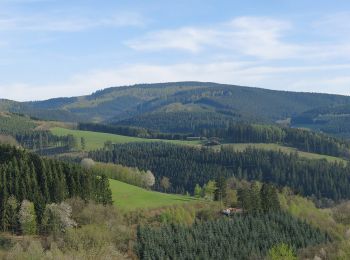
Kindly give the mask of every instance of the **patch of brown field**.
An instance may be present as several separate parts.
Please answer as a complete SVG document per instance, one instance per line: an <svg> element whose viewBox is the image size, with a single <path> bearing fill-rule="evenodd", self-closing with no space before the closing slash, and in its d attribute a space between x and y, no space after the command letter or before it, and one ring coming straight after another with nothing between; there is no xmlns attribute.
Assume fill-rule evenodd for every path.
<svg viewBox="0 0 350 260"><path fill-rule="evenodd" d="M11 136L7 135L0 134L0 144L7 144L16 146L20 146L19 145L15 138Z"/></svg>
<svg viewBox="0 0 350 260"><path fill-rule="evenodd" d="M9 118L12 116L10 114L6 112L1 112L0 110L0 117L4 117Z"/></svg>
<svg viewBox="0 0 350 260"><path fill-rule="evenodd" d="M48 131L52 128L54 127L58 127L72 129L76 129L77 125L78 124L72 123L61 122L55 121L35 121L36 125L37 123L38 125L35 129L35 130L39 130Z"/></svg>

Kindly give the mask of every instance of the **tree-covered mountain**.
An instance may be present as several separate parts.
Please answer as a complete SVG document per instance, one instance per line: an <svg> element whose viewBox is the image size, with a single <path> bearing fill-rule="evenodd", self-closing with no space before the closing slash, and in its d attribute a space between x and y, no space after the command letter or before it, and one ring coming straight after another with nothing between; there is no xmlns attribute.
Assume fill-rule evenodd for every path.
<svg viewBox="0 0 350 260"><path fill-rule="evenodd" d="M294 126L306 127L314 130L323 132L341 137L350 138L350 105L348 104L342 105L328 106L324 106L306 111L302 113L297 116L293 117L292 122Z"/></svg>
<svg viewBox="0 0 350 260"><path fill-rule="evenodd" d="M0 109L20 113L24 113L39 118L66 121L115 122L145 127L151 120L155 122L155 130L160 130L160 125L168 119L175 120L173 124L169 124L169 131L178 130L174 128L174 124L180 122L189 125L194 125L198 122L202 125L215 124L220 125L224 121L244 120L258 122L273 122L297 116L307 111L323 106L350 105L350 97L336 95L279 91L222 84L198 82L176 82L172 83L142 84L130 86L107 88L86 96L67 98L57 98L43 101L23 102L17 102L5 100L0 100ZM188 130L179 128L184 131Z"/></svg>

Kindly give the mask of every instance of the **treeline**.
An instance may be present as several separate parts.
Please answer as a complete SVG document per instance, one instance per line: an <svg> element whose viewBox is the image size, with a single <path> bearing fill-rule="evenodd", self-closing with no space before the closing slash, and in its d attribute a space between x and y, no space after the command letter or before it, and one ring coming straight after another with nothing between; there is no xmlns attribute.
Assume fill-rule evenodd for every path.
<svg viewBox="0 0 350 260"><path fill-rule="evenodd" d="M269 125L259 125L239 123L235 124L231 124L227 129L207 129L202 131L202 135L209 137L219 137L234 143L278 143L293 147L303 151L328 155L339 157L349 157L350 144L348 142L323 134L301 129L285 128Z"/></svg>
<svg viewBox="0 0 350 260"><path fill-rule="evenodd" d="M315 153L339 157L349 158L350 154L350 143L324 134L300 129L287 128L271 125L262 125L242 123L234 123L227 121L221 128L213 127L203 127L192 129L192 132L187 134L173 133L163 133L143 128L127 126L107 125L91 123L81 123L77 126L79 130L84 130L116 134L139 137L155 139L184 140L191 136L199 136L208 138L213 137L219 138L227 142L238 143L277 143L296 148L302 151ZM206 119L210 121L210 116ZM169 115L169 119L172 117Z"/></svg>
<svg viewBox="0 0 350 260"><path fill-rule="evenodd" d="M15 137L18 143L24 148L36 151L45 153L48 148L59 148L57 147L65 148L66 151L74 147L77 140L75 140L74 136L58 136L54 135L49 131L28 131L30 132L20 133L16 134Z"/></svg>
<svg viewBox="0 0 350 260"><path fill-rule="evenodd" d="M115 122L115 124L122 125L145 128L154 131L169 133L173 133L192 134L199 135L203 129L211 129L224 128L228 127L229 123L234 121L233 117L228 115L214 112L207 111L195 112L160 112L146 113L127 119L120 121Z"/></svg>
<svg viewBox="0 0 350 260"><path fill-rule="evenodd" d="M148 181L150 174L153 176L152 172L147 171L143 171L136 168L127 167L110 163L106 164L102 163L94 163L91 167L92 172L98 176L104 175L111 179L117 180L126 183L136 186L144 188L149 188Z"/></svg>
<svg viewBox="0 0 350 260"><path fill-rule="evenodd" d="M58 203L68 198L76 197L80 197L85 200L93 200L99 203L107 204L111 204L111 193L109 186L108 178L104 176L96 177L77 165L62 162L55 160L40 158L38 155L14 148L10 146L0 146L0 230L18 232L20 228L15 216L19 215L20 205L25 201L29 201L34 204L35 216L35 220L40 226L46 205L52 203Z"/></svg>
<svg viewBox="0 0 350 260"><path fill-rule="evenodd" d="M195 184L204 185L210 180L216 180L218 176L230 177L234 176L239 179L254 180L290 187L304 195L319 198L328 198L336 201L350 198L350 166L337 162L330 163L325 160L311 160L299 157L297 153L286 154L280 151L268 151L249 148L242 152L234 151L223 148L219 151L205 148L179 146L165 143L132 143L114 145L114 150L101 150L90 152L89 157L97 161L114 163L146 170L151 170L156 177L155 188L161 190L160 181L163 176L169 178L172 184L168 191L178 193L193 192Z"/></svg>
<svg viewBox="0 0 350 260"><path fill-rule="evenodd" d="M50 149L56 148L62 152L72 149L77 141L73 136L59 136L53 135L50 131L46 130L36 130L37 124L30 118L22 115L16 114L4 114L0 116L0 134L11 136L24 148L32 150L37 152L41 154L47 154Z"/></svg>
<svg viewBox="0 0 350 260"><path fill-rule="evenodd" d="M78 123L78 130L89 131L99 132L106 133L128 136L144 138L157 139L180 140L184 140L191 135L189 134L165 133L154 131L144 128L127 126L111 125L92 123Z"/></svg>
<svg viewBox="0 0 350 260"><path fill-rule="evenodd" d="M271 211L275 212L280 210L280 206L277 188L270 184L264 184L260 185L259 183L255 182L249 187L243 187L238 190L238 198L239 206L246 212L267 212Z"/></svg>
<svg viewBox="0 0 350 260"><path fill-rule="evenodd" d="M327 234L285 213L277 211L264 214L235 215L233 219L227 218L222 218L216 221L198 222L191 226L179 225L164 225L158 228L151 227L147 226L138 228L136 251L140 259L251 259L264 259L269 249L279 244L283 243L288 245L295 249L303 248L327 242L331 240Z"/></svg>

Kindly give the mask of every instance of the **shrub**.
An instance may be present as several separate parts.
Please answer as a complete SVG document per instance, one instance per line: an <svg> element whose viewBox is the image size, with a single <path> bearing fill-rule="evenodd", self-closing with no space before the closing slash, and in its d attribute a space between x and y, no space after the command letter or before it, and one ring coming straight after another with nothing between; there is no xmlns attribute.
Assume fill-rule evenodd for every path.
<svg viewBox="0 0 350 260"><path fill-rule="evenodd" d="M37 227L36 216L35 212L34 205L33 203L26 200L24 200L21 205L19 213L19 220L21 228L22 233L25 235L33 235L37 233Z"/></svg>

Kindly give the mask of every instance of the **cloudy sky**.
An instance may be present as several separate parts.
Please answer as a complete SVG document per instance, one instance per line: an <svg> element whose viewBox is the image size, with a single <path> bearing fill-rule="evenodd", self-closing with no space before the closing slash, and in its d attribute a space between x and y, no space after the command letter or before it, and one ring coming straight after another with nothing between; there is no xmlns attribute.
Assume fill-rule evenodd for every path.
<svg viewBox="0 0 350 260"><path fill-rule="evenodd" d="M83 95L105 87L144 83L193 80L194 81L208 81L283 90L333 93L350 95L350 0L246 0L178 0L174 1L154 0L0 0L0 97L18 100L38 100L53 97Z"/></svg>

